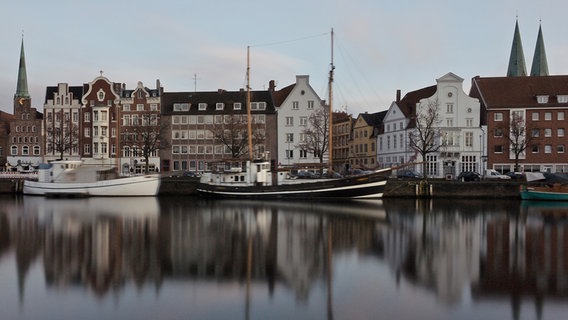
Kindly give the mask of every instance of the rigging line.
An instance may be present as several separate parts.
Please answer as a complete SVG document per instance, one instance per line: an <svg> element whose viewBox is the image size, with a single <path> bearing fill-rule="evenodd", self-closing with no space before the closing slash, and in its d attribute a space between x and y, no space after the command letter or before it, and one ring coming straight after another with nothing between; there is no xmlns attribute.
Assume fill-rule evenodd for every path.
<svg viewBox="0 0 568 320"><path fill-rule="evenodd" d="M289 43L315 38L329 35L331 33L329 32L325 33L319 34L294 39L281 41L277 42L268 43L253 45L249 46L251 47L263 47L279 45Z"/></svg>

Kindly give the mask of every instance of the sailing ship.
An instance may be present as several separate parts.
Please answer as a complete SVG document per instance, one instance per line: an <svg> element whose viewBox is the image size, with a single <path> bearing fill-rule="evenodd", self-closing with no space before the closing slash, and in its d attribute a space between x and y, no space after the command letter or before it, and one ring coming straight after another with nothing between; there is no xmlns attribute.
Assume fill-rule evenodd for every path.
<svg viewBox="0 0 568 320"><path fill-rule="evenodd" d="M213 165L213 171L204 173L197 187L197 192L204 197L229 198L249 198L272 199L290 198L299 199L357 199L382 198L388 177L393 169L388 168L374 171L361 175L338 178L320 179L294 179L289 172L279 171L271 172L271 162L267 159L252 160L252 146L249 73L250 67L250 46L247 50L247 94L248 142L250 159L244 163L239 160L228 163ZM333 63L333 29L331 35L331 61L329 75L329 95L328 166L328 173L333 172L332 165L332 90L333 76L335 67Z"/></svg>
<svg viewBox="0 0 568 320"><path fill-rule="evenodd" d="M115 167L106 167L85 165L82 160L63 160L59 161L54 161L48 164L41 164L38 170L38 181L28 180L24 180L23 191L24 195L34 195L52 197L98 197L154 196L158 193L161 179L159 174L149 174L124 177L120 177L116 171Z"/></svg>

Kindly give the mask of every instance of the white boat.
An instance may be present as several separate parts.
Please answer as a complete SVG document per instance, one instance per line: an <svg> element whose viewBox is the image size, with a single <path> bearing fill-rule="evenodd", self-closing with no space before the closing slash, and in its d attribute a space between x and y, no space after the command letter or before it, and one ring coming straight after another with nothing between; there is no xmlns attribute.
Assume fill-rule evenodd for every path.
<svg viewBox="0 0 568 320"><path fill-rule="evenodd" d="M48 164L41 164L38 170L38 181L28 180L24 180L23 193L26 195L33 195L53 197L107 197L130 196L154 196L158 193L161 179L159 174L150 174L125 177L120 177L114 167L108 167L86 165L81 160L65 160L61 161L54 161Z"/></svg>

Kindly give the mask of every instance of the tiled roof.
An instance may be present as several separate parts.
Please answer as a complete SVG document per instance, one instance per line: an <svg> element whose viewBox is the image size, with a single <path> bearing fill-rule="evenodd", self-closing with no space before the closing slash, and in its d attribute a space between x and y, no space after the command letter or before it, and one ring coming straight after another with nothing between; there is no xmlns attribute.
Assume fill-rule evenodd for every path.
<svg viewBox="0 0 568 320"><path fill-rule="evenodd" d="M277 91L273 91L272 94L274 103L276 107L280 107L285 100L292 91L294 88L296 84L292 84L288 86L281 89Z"/></svg>
<svg viewBox="0 0 568 320"><path fill-rule="evenodd" d="M432 86L426 87L421 89L410 92L407 93L397 104L401 110L404 114L406 118L412 117L415 113L416 105L421 99L428 98L432 96L436 93L437 89L437 84Z"/></svg>
<svg viewBox="0 0 568 320"><path fill-rule="evenodd" d="M556 98L557 95L568 95L568 75L560 75L558 76L542 76L532 77L528 76L522 77L491 77L483 78L478 76L473 78L470 96L479 98L481 105L489 109L493 108L530 107L556 105L558 102ZM537 95L549 95L549 103L545 104L537 103Z"/></svg>

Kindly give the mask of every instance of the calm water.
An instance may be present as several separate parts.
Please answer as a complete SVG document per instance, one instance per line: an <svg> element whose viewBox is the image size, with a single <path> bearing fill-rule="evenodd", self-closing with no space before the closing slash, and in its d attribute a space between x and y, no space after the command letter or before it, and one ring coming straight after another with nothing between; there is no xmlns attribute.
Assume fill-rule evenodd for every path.
<svg viewBox="0 0 568 320"><path fill-rule="evenodd" d="M80 199L61 200L32 197L0 197L0 319L394 319L564 319L568 313L568 223L560 214L568 212L568 205L555 207L548 204L511 201L438 201L391 200L339 203L319 203L208 201L191 198Z"/></svg>

